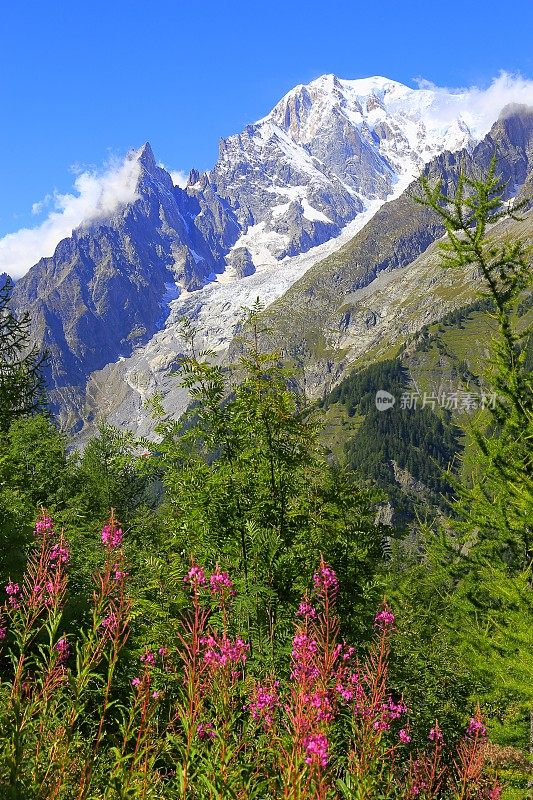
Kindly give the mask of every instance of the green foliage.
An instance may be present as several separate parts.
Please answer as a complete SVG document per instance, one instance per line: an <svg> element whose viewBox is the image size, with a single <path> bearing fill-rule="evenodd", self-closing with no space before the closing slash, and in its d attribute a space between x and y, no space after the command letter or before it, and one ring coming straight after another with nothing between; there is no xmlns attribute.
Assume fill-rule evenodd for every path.
<svg viewBox="0 0 533 800"><path fill-rule="evenodd" d="M62 511L69 496L69 460L66 454L66 439L46 415L17 417L6 432L0 433L0 575L5 576L9 574L18 575L25 558L25 547L30 538L31 522L40 506L46 506L58 513Z"/></svg>
<svg viewBox="0 0 533 800"><path fill-rule="evenodd" d="M260 353L259 305L250 310L243 331L241 356L236 367L237 381L210 360L210 352L196 353L194 329L184 330L191 354L182 361L181 376L194 401L186 420L161 426L162 441L157 449L165 490L163 515L172 527L175 552L181 563L193 554L209 566L218 562L232 567L243 590L238 609L250 633L254 655L260 663L272 663L276 643L288 642L291 626L288 611L302 585L302 576L309 573L308 567L323 553L350 588L345 600L346 626L363 625L359 613L374 595L373 573L380 558L382 533L374 526L376 494L356 487L329 464L318 443L316 419L290 388L292 374L277 353Z"/></svg>
<svg viewBox="0 0 533 800"><path fill-rule="evenodd" d="M103 422L99 427L97 434L89 440L80 458L76 471L76 478L79 488L79 504L88 518L100 521L106 517L110 508L114 508L118 518L122 521L129 520L137 508L145 504L155 506L157 499L157 490L141 456L143 448L130 431L121 431Z"/></svg>
<svg viewBox="0 0 533 800"><path fill-rule="evenodd" d="M492 347L492 371L486 378L499 397L495 408L490 410L490 421L484 415L473 425L472 435L479 449L471 485L457 485L458 496L442 547L436 553L444 579L451 589L448 624L459 632L457 647L476 680L475 694L503 721L511 711L523 720L516 727L515 744L525 745L527 740L527 717L533 707L530 670L532 593L531 580L531 521L533 517L533 476L532 461L533 421L533 376L528 362L529 330L517 325L518 313L532 284L530 254L521 241L494 242L490 236L490 225L506 216L514 216L521 210L502 203L504 187L497 176L497 163L495 157L486 175L471 178L462 175L455 194L450 197L443 193L441 185L432 186L422 178L423 201L440 215L448 236L440 245L444 264L452 268L471 264L478 267L497 325L497 335Z"/></svg>
<svg viewBox="0 0 533 800"><path fill-rule="evenodd" d="M10 278L6 278L0 290L0 432L5 432L15 418L34 413L44 408L44 381L42 375L42 368L47 354L40 354L36 347L31 347L29 337L30 320L27 313L19 317L14 315L9 306L13 285Z"/></svg>
<svg viewBox="0 0 533 800"><path fill-rule="evenodd" d="M392 500L396 513L411 519L416 506L399 487L394 465L408 472L411 477L422 483L434 504L443 504L443 496L451 495L451 486L446 474L460 450L457 431L451 421L450 413L445 411L440 417L430 407L413 409L402 406L401 397L410 390L408 373L399 360L381 362L349 375L328 396L322 405L326 409L336 402L344 405L349 416L359 415L363 417L355 435L345 442L346 464L364 479L373 478ZM396 398L395 406L384 411L376 409L375 398L377 390L385 390Z"/></svg>

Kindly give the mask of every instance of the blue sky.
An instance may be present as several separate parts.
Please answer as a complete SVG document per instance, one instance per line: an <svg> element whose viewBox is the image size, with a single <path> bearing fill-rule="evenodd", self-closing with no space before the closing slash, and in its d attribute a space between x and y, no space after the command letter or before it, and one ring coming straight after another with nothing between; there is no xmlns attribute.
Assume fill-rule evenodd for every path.
<svg viewBox="0 0 533 800"><path fill-rule="evenodd" d="M41 216L32 213L32 205L54 192L72 192L75 168L99 167L108 159L150 139L157 158L173 169L208 168L216 158L218 140L265 114L287 90L329 71L347 79L379 74L413 85L418 76L442 86L486 86L502 70L533 78L533 2L517 0L511 4L449 0L445 3L414 0L370 2L351 0L265 2L176 0L103 0L52 2L31 0L3 4L0 32L0 95L3 108L0 143L0 235L39 223L48 206L44 204Z"/></svg>

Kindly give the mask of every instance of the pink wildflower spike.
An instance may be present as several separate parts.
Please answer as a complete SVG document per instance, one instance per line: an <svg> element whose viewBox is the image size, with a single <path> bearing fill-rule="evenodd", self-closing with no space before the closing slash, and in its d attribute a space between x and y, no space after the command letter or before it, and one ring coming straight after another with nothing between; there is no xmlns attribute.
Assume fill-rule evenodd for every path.
<svg viewBox="0 0 533 800"><path fill-rule="evenodd" d="M303 744L306 755L305 756L305 762L309 765L316 765L324 768L327 766L328 758L328 748L329 744L327 736L321 733L311 734L305 738Z"/></svg>
<svg viewBox="0 0 533 800"><path fill-rule="evenodd" d="M486 728L482 721L479 717L472 717L467 728L466 735L473 738L486 738L487 732Z"/></svg>
<svg viewBox="0 0 533 800"><path fill-rule="evenodd" d="M153 691L151 697L152 695L152 699L157 700L160 696L160 692L156 690L157 691Z"/></svg>
<svg viewBox="0 0 533 800"><path fill-rule="evenodd" d="M404 729L400 729L399 734L398 733L399 739L402 743L407 744L411 742L411 737L408 732Z"/></svg>
<svg viewBox="0 0 533 800"><path fill-rule="evenodd" d="M432 727L429 732L428 737L429 741L434 742L438 744L444 744L444 738L441 730L437 722L435 726L436 727Z"/></svg>
<svg viewBox="0 0 533 800"><path fill-rule="evenodd" d="M394 720L398 719L401 715L407 712L407 708L403 702L395 703L390 697L386 703L382 704L382 708L384 713L389 719Z"/></svg>
<svg viewBox="0 0 533 800"><path fill-rule="evenodd" d="M305 600L303 600L299 605L297 612L297 616L301 617L301 618L314 620L317 618L317 614L316 610L312 604Z"/></svg>
<svg viewBox="0 0 533 800"><path fill-rule="evenodd" d="M316 689L308 698L307 702L314 711L317 721L331 722L334 718L333 709L330 692L326 689Z"/></svg>
<svg viewBox="0 0 533 800"><path fill-rule="evenodd" d="M249 645L240 638L238 638L233 642L224 635L219 639L212 635L209 635L201 638L200 642L204 647L203 659L206 664L215 669L232 665L246 662Z"/></svg>
<svg viewBox="0 0 533 800"><path fill-rule="evenodd" d="M276 680L266 685L262 685L258 684L254 687L252 699L246 708L249 712L254 720L262 723L263 727L268 731L272 728L275 710L280 704L278 692L280 682Z"/></svg>
<svg viewBox="0 0 533 800"><path fill-rule="evenodd" d="M115 526L114 521L103 526L101 533L101 537L103 544L110 549L114 549L118 547L122 544L123 532L121 528Z"/></svg>
<svg viewBox="0 0 533 800"><path fill-rule="evenodd" d="M374 620L374 626L383 630L389 629L393 626L395 621L395 617L391 610L386 606L376 613Z"/></svg>
<svg viewBox="0 0 533 800"><path fill-rule="evenodd" d="M5 587L6 594L8 595L8 602L11 608L15 610L20 609L20 604L19 599L20 588L18 584L14 583L10 580Z"/></svg>
<svg viewBox="0 0 533 800"><path fill-rule="evenodd" d="M140 678L136 677L131 681L131 684L134 688L138 687L141 683L141 682Z"/></svg>
<svg viewBox="0 0 533 800"><path fill-rule="evenodd" d="M118 627L118 620L114 612L110 612L108 615L103 618L101 624L100 622L100 627L104 629L104 633L108 636L111 637L117 633Z"/></svg>
<svg viewBox="0 0 533 800"><path fill-rule="evenodd" d="M215 732L212 723L208 722L206 723L199 723L197 727L197 737L201 740L211 739L215 737Z"/></svg>
<svg viewBox="0 0 533 800"><path fill-rule="evenodd" d="M51 535L53 532L53 522L51 518L44 513L39 515L35 524L35 528L34 532L36 536L42 536Z"/></svg>
<svg viewBox="0 0 533 800"><path fill-rule="evenodd" d="M190 586L193 591L197 591L198 589L206 584L206 579L205 572L197 565L193 564L184 578L183 582L190 585Z"/></svg>
<svg viewBox="0 0 533 800"><path fill-rule="evenodd" d="M65 637L60 638L53 648L59 653L58 662L61 664L65 663L68 659L70 654L70 646L68 641Z"/></svg>
<svg viewBox="0 0 533 800"><path fill-rule="evenodd" d="M316 591L322 596L329 595L335 596L339 587L337 576L333 569L322 559L321 560L318 571L313 576L313 580Z"/></svg>
<svg viewBox="0 0 533 800"><path fill-rule="evenodd" d="M156 662L156 659L154 654L150 651L146 651L140 658L141 663L142 663L148 666L154 666Z"/></svg>
<svg viewBox="0 0 533 800"><path fill-rule="evenodd" d="M226 592L233 593L233 583L230 578L228 573L220 571L217 567L214 573L210 577L209 582L212 593L221 595Z"/></svg>
<svg viewBox="0 0 533 800"><path fill-rule="evenodd" d="M165 658L165 657L168 653L168 648L164 647L160 647L158 651L158 654L162 657L160 658Z"/></svg>
<svg viewBox="0 0 533 800"><path fill-rule="evenodd" d="M67 564L70 558L70 554L68 548L63 545L59 544L55 544L51 549L50 554L50 561L52 567L56 567L59 563Z"/></svg>
<svg viewBox="0 0 533 800"><path fill-rule="evenodd" d="M291 656L292 660L292 668L291 677L299 682L318 677L319 671L315 663L315 656L318 651L318 645L316 641L300 630L294 636Z"/></svg>

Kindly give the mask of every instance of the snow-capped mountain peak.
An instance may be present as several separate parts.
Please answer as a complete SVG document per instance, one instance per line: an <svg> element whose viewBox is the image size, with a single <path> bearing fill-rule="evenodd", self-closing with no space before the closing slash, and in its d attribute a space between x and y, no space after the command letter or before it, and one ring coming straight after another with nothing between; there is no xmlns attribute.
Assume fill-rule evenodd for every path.
<svg viewBox="0 0 533 800"><path fill-rule="evenodd" d="M207 178L234 211L243 232L233 247L237 251L248 250L247 259L255 269L309 249L339 234L342 228L373 203L386 200L418 174L426 163L445 150L452 151L471 146L475 140L463 112L467 107L464 95L428 89L413 89L398 82L378 76L356 80L343 80L329 73L289 91L266 116L220 143L219 160Z"/></svg>
<svg viewBox="0 0 533 800"><path fill-rule="evenodd" d="M300 85L291 90L258 125L272 123L286 131L296 143L313 148L314 140L327 134L334 118L344 120L347 130L355 128L370 135L370 140L399 172L416 169L444 150L457 150L469 144L474 138L461 113L467 110L467 94L449 93L427 89L413 89L398 82L378 76L355 80L342 80L328 73L305 85Z"/></svg>

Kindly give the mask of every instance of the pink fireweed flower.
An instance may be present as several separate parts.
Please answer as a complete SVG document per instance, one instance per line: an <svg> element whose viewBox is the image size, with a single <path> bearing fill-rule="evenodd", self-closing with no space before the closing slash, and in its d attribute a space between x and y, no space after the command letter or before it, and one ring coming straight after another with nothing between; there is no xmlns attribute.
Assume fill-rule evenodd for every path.
<svg viewBox="0 0 533 800"><path fill-rule="evenodd" d="M104 545L111 549L115 549L121 545L123 537L123 530L107 523L102 529L101 534L101 538Z"/></svg>
<svg viewBox="0 0 533 800"><path fill-rule="evenodd" d="M208 722L206 723L199 723L197 727L197 735L200 740L213 739L215 736L215 732L212 723Z"/></svg>
<svg viewBox="0 0 533 800"><path fill-rule="evenodd" d="M252 699L246 708L248 709L252 717L256 721L261 722L264 728L268 730L272 728L275 710L279 705L279 698L278 691L280 682L276 680L268 685L256 685L254 688Z"/></svg>
<svg viewBox="0 0 533 800"><path fill-rule="evenodd" d="M224 635L220 640L211 635L201 638L200 642L204 648L203 659L205 663L215 669L234 664L246 662L249 645L239 638L234 641L230 640Z"/></svg>
<svg viewBox="0 0 533 800"><path fill-rule="evenodd" d="M168 648L164 647L160 647L158 651L158 653L163 659L168 653Z"/></svg>
<svg viewBox="0 0 533 800"><path fill-rule="evenodd" d="M69 657L70 653L70 646L66 637L62 637L62 638L58 640L54 647L54 649L59 653L58 662L61 664L67 661Z"/></svg>
<svg viewBox="0 0 533 800"><path fill-rule="evenodd" d="M326 735L321 733L311 734L305 738L303 744L305 752L305 760L306 764L319 766L323 768L327 767L328 757L328 739Z"/></svg>
<svg viewBox="0 0 533 800"><path fill-rule="evenodd" d="M138 687L141 683L141 681L139 677L134 677L136 678L132 679L131 684L134 688Z"/></svg>
<svg viewBox="0 0 533 800"><path fill-rule="evenodd" d="M186 576L184 577L183 582L190 585L191 589L195 591L206 584L206 579L205 572L198 566L193 564L190 569Z"/></svg>
<svg viewBox="0 0 533 800"><path fill-rule="evenodd" d="M467 736L475 738L485 738L487 734L486 728L481 719L476 717L472 717L469 722L469 724L466 732Z"/></svg>
<svg viewBox="0 0 533 800"><path fill-rule="evenodd" d="M398 734L399 738L402 743L407 744L411 742L411 737L405 729L401 729Z"/></svg>
<svg viewBox="0 0 533 800"><path fill-rule="evenodd" d="M374 626L382 629L386 629L393 626L395 621L395 616L388 608L384 608L375 615L374 622Z"/></svg>
<svg viewBox="0 0 533 800"><path fill-rule="evenodd" d="M230 578L228 573L219 571L218 568L210 577L209 581L211 590L213 594L223 594L227 591L232 593L233 589L233 583Z"/></svg>
<svg viewBox="0 0 533 800"><path fill-rule="evenodd" d="M444 739L442 732L437 724L436 726L430 729L428 736L429 741L438 743L443 745Z"/></svg>
<svg viewBox="0 0 533 800"><path fill-rule="evenodd" d="M299 604L297 612L297 616L302 617L300 618L315 620L317 617L317 613L315 608L308 601L304 600Z"/></svg>
<svg viewBox="0 0 533 800"><path fill-rule="evenodd" d="M320 595L324 595L328 594L334 595L337 593L339 586L336 574L332 568L325 562L322 559L318 571L313 576L313 580L315 588Z"/></svg>
<svg viewBox="0 0 533 800"><path fill-rule="evenodd" d="M157 700L160 696L160 692L156 690L157 691L153 691L151 697L152 695L152 699Z"/></svg>
<svg viewBox="0 0 533 800"><path fill-rule="evenodd" d="M19 599L20 588L18 584L14 583L10 580L5 587L6 594L8 595L8 602L12 609L16 610L20 608L20 604Z"/></svg>
<svg viewBox="0 0 533 800"><path fill-rule="evenodd" d="M355 647L351 646L345 647L347 646L344 646L342 654L342 658L345 662L353 658L355 654Z"/></svg>
<svg viewBox="0 0 533 800"><path fill-rule="evenodd" d="M428 787L428 783L420 779L419 779L412 785L410 793L414 797L418 797L422 792L427 791Z"/></svg>
<svg viewBox="0 0 533 800"><path fill-rule="evenodd" d="M317 689L311 694L306 696L306 703L314 710L316 720L319 721L331 722L333 719L333 710L330 692L326 689Z"/></svg>
<svg viewBox="0 0 533 800"><path fill-rule="evenodd" d="M349 702L354 699L355 694L355 690L349 686L346 686L339 682L335 686L335 691L345 703Z"/></svg>
<svg viewBox="0 0 533 800"><path fill-rule="evenodd" d="M44 589L47 594L44 597L44 603L48 608L59 602L64 588L64 584L62 580L60 570L51 573L50 578L45 582ZM36 599L41 600L41 596L38 592Z"/></svg>
<svg viewBox="0 0 533 800"><path fill-rule="evenodd" d="M51 548L50 555L50 561L52 566L55 567L59 563L68 563L70 556L68 548L60 544L56 544Z"/></svg>
<svg viewBox="0 0 533 800"><path fill-rule="evenodd" d="M150 651L146 651L140 658L141 663L145 664L146 665L151 666L155 665L156 661L155 655Z"/></svg>
<svg viewBox="0 0 533 800"><path fill-rule="evenodd" d="M302 631L298 631L293 638L292 656L292 668L291 677L298 681L309 679L317 679L319 671L315 663L315 656L318 650L317 642Z"/></svg>
<svg viewBox="0 0 533 800"><path fill-rule="evenodd" d="M104 633L108 636L111 637L118 632L118 620L116 615L114 612L110 612L108 615L103 618L99 626L104 629Z"/></svg>
<svg viewBox="0 0 533 800"><path fill-rule="evenodd" d="M53 522L51 518L44 514L39 516L35 524L34 532L36 536L42 536L51 535L53 532Z"/></svg>
<svg viewBox="0 0 533 800"><path fill-rule="evenodd" d="M497 784L491 788L488 794L488 800L500 800L502 793L502 787Z"/></svg>
<svg viewBox="0 0 533 800"><path fill-rule="evenodd" d="M126 572L121 570L118 564L115 564L113 568L114 574L114 581L119 582L127 577L129 573Z"/></svg>
<svg viewBox="0 0 533 800"><path fill-rule="evenodd" d="M407 712L407 708L405 704L401 701L399 703L395 703L390 697L387 702L382 704L382 709L384 713L390 720L394 720L399 718L403 714Z"/></svg>

